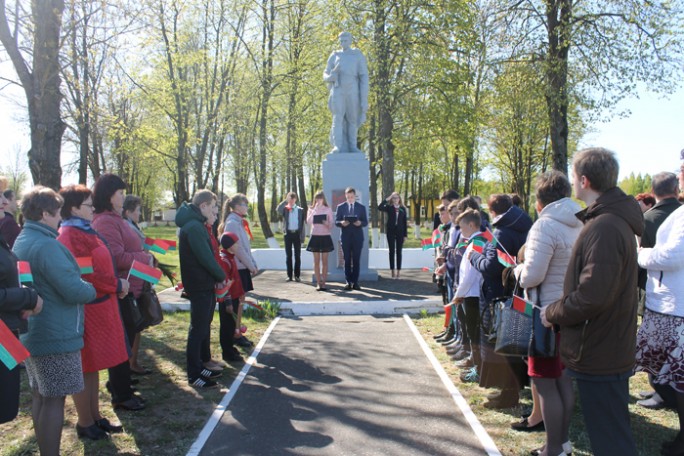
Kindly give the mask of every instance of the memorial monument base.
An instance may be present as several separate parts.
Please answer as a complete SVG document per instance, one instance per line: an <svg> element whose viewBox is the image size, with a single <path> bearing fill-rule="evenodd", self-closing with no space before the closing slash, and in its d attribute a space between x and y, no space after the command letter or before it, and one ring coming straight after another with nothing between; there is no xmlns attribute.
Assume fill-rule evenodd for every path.
<svg viewBox="0 0 684 456"><path fill-rule="evenodd" d="M322 169L323 188L327 201L334 213L337 205L346 201L344 192L347 187L351 187L355 189L358 202L366 207L368 217L370 221L369 195L370 173L368 160L363 153L330 153L324 158ZM332 237L335 249L329 256L328 282L345 282L344 267L340 238L340 228L333 226ZM359 281L377 281L378 277L377 271L368 268L369 260L369 233L368 226L363 228L364 240L361 256L361 265Z"/></svg>

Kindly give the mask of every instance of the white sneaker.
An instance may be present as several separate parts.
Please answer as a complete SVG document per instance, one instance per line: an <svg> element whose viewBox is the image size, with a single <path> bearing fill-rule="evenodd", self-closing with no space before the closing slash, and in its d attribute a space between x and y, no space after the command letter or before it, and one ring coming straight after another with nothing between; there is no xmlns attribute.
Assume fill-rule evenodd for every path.
<svg viewBox="0 0 684 456"><path fill-rule="evenodd" d="M654 393L650 398L642 400L637 401L637 404L643 407L651 409L659 409L665 407L664 401L659 395L658 393Z"/></svg>

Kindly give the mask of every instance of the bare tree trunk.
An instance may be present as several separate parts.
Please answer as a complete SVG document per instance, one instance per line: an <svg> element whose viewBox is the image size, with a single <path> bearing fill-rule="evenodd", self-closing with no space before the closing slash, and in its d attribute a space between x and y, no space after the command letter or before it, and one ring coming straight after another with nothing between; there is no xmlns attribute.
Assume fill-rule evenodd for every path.
<svg viewBox="0 0 684 456"><path fill-rule="evenodd" d="M553 0L546 2L546 13L547 17L549 46L547 56L546 69L547 91L546 96L549 118L551 146L553 157L553 168L567 174L568 120L567 112L568 106L567 80L568 76L568 61L572 13L572 0Z"/></svg>
<svg viewBox="0 0 684 456"><path fill-rule="evenodd" d="M60 188L62 171L60 161L62 136L66 127L61 118L60 108L62 97L59 59L60 45L60 34L64 4L64 0L35 0L31 2L34 28L32 56L33 68L29 68L19 48L19 38L11 33L6 13L5 0L0 0L0 39L11 59L25 93L27 101L31 136L31 148L28 153L29 165L34 183L47 186L56 190ZM16 23L15 32L20 25Z"/></svg>
<svg viewBox="0 0 684 456"><path fill-rule="evenodd" d="M374 5L375 10L374 25L374 39L377 50L377 78L375 86L377 91L378 127L376 142L382 159L382 194L389 194L394 191L394 146L392 142L393 122L390 99L390 49L389 38L386 32L386 18L385 2L381 0L375 0Z"/></svg>
<svg viewBox="0 0 684 456"><path fill-rule="evenodd" d="M263 21L262 42L261 94L259 132L259 162L255 173L257 189L257 206L259 219L265 238L270 238L274 236L269 224L265 204L265 189L267 162L267 125L269 104L273 89L273 56L274 36L275 6L273 0L262 0L262 17Z"/></svg>
<svg viewBox="0 0 684 456"><path fill-rule="evenodd" d="M369 211L371 219L371 225L374 229L380 226L382 231L384 232L383 220L379 220L377 206L377 171L375 163L376 163L376 147L377 143L376 130L376 115L372 114L370 117L369 136L369 143L368 152L370 167L370 176L369 191L370 195L369 202Z"/></svg>

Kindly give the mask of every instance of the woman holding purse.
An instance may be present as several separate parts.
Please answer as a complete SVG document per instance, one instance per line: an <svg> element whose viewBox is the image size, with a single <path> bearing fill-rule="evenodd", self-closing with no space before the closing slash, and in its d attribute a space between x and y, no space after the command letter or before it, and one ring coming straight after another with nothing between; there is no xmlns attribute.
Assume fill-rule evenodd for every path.
<svg viewBox="0 0 684 456"><path fill-rule="evenodd" d="M93 227L107 243L115 261L117 277L128 279L129 283L129 293L136 299L140 297L143 287L143 281L136 277L129 277L129 272L134 260L147 265L152 265L153 259L152 255L144 251L139 237L122 217L124 198L125 182L115 174L103 174L97 180L93 189L93 204L95 213L92 224ZM131 388L131 368L128 361L109 369L110 379L108 386L112 395L112 400L114 407L133 411L142 410L144 406L144 400L135 394ZM127 340L130 346L135 339L137 329L126 323L125 314L124 321ZM145 374L150 372L145 370L137 373ZM126 310L122 307L122 314Z"/></svg>
<svg viewBox="0 0 684 456"><path fill-rule="evenodd" d="M539 217L529 231L525 249L525 262L516 267L515 274L518 278L521 286L526 289L527 299L543 308L561 298L563 294L563 283L573 246L582 228L582 223L574 216L582 208L571 199L571 185L566 176L560 172L553 170L545 173L538 177L536 184L536 207ZM574 392L571 378L565 373L559 355L550 358L528 357L528 373L538 393L543 420L546 430L547 438L545 447L537 450L533 450L533 454L548 456L564 455L571 452L569 438L569 428L574 406Z"/></svg>

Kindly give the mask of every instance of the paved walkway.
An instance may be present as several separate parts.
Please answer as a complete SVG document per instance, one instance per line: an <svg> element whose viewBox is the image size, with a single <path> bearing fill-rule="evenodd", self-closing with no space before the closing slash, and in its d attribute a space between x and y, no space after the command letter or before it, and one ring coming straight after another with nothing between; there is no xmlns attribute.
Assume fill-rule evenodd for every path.
<svg viewBox="0 0 684 456"><path fill-rule="evenodd" d="M189 455L465 455L499 455L498 450L447 376L409 319L400 315L388 316L384 315L290 316L275 320L190 450ZM368 308L378 302L439 302L440 298L430 273L418 270L402 271L402 280L393 280L388 271L380 271L378 282L361 282L362 291L345 291L340 283L330 283L328 292L318 292L310 282L286 282L284 271L264 271L254 278L255 290L249 294L253 298L285 303L307 303L322 309L355 303ZM177 292L168 290L159 294L163 302L184 303Z"/></svg>
<svg viewBox="0 0 684 456"><path fill-rule="evenodd" d="M194 446L203 455L487 455L478 437L426 355L407 321L401 317L375 317L371 316L335 317L321 316L279 320L262 346L255 363L239 386L232 386L234 396L214 428L205 430L206 443ZM479 431L490 445L490 454L499 454L480 426Z"/></svg>
<svg viewBox="0 0 684 456"><path fill-rule="evenodd" d="M402 271L402 277L398 280L393 280L389 270L379 270L379 281L360 283L362 290L344 291L344 283L328 283L328 291L317 291L311 281L312 271L302 271L302 282L287 282L285 271L266 270L259 273L253 280L255 290L249 293L250 297L260 300L269 300L277 302L316 302L320 303L333 302L375 301L436 300L441 299L436 286L431 279L433 274L419 270L408 270ZM180 293L170 289L159 293L160 299L164 302L187 302L180 299Z"/></svg>

